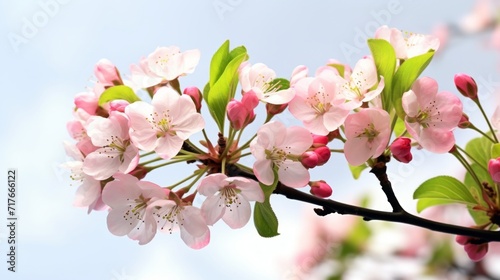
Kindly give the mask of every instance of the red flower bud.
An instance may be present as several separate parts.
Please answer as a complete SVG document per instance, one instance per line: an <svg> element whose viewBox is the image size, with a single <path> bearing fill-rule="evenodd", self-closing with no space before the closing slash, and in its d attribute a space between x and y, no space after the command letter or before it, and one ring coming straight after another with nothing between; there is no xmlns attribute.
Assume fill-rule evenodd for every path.
<svg viewBox="0 0 500 280"><path fill-rule="evenodd" d="M267 102L266 107L267 114L273 116L281 113L287 108L288 104L284 104L278 105L268 103Z"/></svg>
<svg viewBox="0 0 500 280"><path fill-rule="evenodd" d="M464 249L468 255L468 256L471 260L476 262L482 260L487 253L488 251L488 247L489 247L487 242L483 243L479 243L477 239L472 237L457 235L456 240L457 243L464 246Z"/></svg>
<svg viewBox="0 0 500 280"><path fill-rule="evenodd" d="M454 81L457 88L460 93L466 97L473 99L477 99L477 95L478 89L477 85L474 79L468 75L463 73L459 73L454 76Z"/></svg>
<svg viewBox="0 0 500 280"><path fill-rule="evenodd" d="M200 91L197 87L191 86L193 87L188 87L184 89L183 93L191 97L196 107L197 112L200 112L201 108L202 100L202 95Z"/></svg>
<svg viewBox="0 0 500 280"><path fill-rule="evenodd" d="M309 168L313 168L317 166L319 161L318 156L314 151L307 151L301 155L300 160L300 161L304 167Z"/></svg>
<svg viewBox="0 0 500 280"><path fill-rule="evenodd" d="M331 155L331 153L330 149L326 146L322 146L317 148L313 151L318 155L318 164L316 165L320 166L324 165L329 159Z"/></svg>
<svg viewBox="0 0 500 280"><path fill-rule="evenodd" d="M404 163L408 163L412 160L411 147L411 139L403 137L402 137L395 139L391 145L390 146L390 150L394 158L399 161Z"/></svg>
<svg viewBox="0 0 500 280"><path fill-rule="evenodd" d="M136 178L140 180L144 178L147 174L149 171L150 170L146 167L141 165L137 165L135 169L130 172L129 174L136 177Z"/></svg>
<svg viewBox="0 0 500 280"><path fill-rule="evenodd" d="M329 140L327 136L318 135L314 134L312 134L313 142L313 147L327 146L326 145L328 144Z"/></svg>
<svg viewBox="0 0 500 280"><path fill-rule="evenodd" d="M470 120L469 122L469 117L465 114L463 113L461 118L458 124L458 127L464 129L469 128L471 124Z"/></svg>
<svg viewBox="0 0 500 280"><path fill-rule="evenodd" d="M318 197L325 198L326 198L332 195L332 188L323 180L319 180L321 181L313 181L308 184L311 186L310 193Z"/></svg>

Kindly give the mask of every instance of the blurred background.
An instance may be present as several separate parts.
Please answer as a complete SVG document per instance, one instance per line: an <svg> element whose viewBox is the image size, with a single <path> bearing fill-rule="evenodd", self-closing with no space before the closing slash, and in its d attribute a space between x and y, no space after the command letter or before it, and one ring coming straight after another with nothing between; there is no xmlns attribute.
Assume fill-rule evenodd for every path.
<svg viewBox="0 0 500 280"><path fill-rule="evenodd" d="M93 66L101 57L111 60L126 77L129 67L160 46L178 45L182 50L199 49L203 55L195 72L181 79L181 86L203 86L207 82L210 57L227 38L233 46L246 45L252 63L263 62L276 71L278 76L288 78L295 66L303 64L313 71L331 58L354 66L357 60L369 53L366 42L381 24L411 32L437 35L443 39L441 48L424 74L437 80L441 90L456 92L452 76L458 72L468 73L476 79L482 102L490 116L498 102L497 89L500 85L498 47L500 43L495 26L498 3L490 1L420 1L398 0L356 1L274 1L252 0L145 1L47 0L28 1L2 0L0 4L0 53L3 69L0 81L4 85L0 110L1 180L7 181L7 168L18 169L17 210L17 273L7 272L7 196L6 183L0 193L0 279L109 279L120 280L143 279L326 279L336 269L345 268L344 279L441 279L437 271L428 270L424 258L403 258L397 253L411 245L440 246L441 241L419 243L407 232L416 232L415 228L401 228L373 221L356 229L358 219L340 216L322 218L314 216L311 206L279 197L271 197L280 224L278 237L267 239L259 237L251 222L243 229L231 230L221 222L211 228L211 243L200 251L188 249L177 234L158 234L151 243L141 246L126 237L117 237L108 232L105 212L88 212L72 205L76 187L60 164L67 161L62 142L70 139L64 125L72 118L73 96L93 85ZM462 177L463 171L450 155L435 156L421 151L414 151L414 161L406 165L391 162L389 174L397 194L405 208L414 213L413 190L426 179L439 173ZM371 207L389 210L374 176L365 171L358 181L353 180L343 156L334 155L328 164L312 171L312 179L324 179L334 188L333 199L360 204L361 197L369 194ZM363 250L369 257L352 258L346 263L328 261L330 244L318 239L318 224L329 225L319 231L340 230L339 239L350 233L376 231L384 234L359 236ZM146 179L160 183L176 176L183 166L153 173ZM450 245L454 263L471 271L477 268L467 263L460 248ZM480 129L487 126L479 119L479 111L463 98L465 111ZM464 144L475 134L457 130L457 143ZM485 261L491 275L500 276L491 266L498 258L492 255ZM285 113L277 118L288 126L299 123ZM426 214L432 217L447 215L447 211ZM248 138L256 131L257 125L245 132ZM211 124L207 127L215 138L215 126ZM457 268L458 279L468 273ZM467 219L459 217L457 221L467 226Z"/></svg>

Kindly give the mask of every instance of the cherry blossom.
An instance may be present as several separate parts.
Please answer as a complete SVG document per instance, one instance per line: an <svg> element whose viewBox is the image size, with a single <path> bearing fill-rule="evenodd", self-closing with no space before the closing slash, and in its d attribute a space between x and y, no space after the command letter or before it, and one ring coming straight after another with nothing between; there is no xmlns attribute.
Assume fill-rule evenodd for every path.
<svg viewBox="0 0 500 280"><path fill-rule="evenodd" d="M396 58L405 60L409 58L414 57L426 53L431 50L437 51L440 44L439 40L436 36L432 35L425 35L405 32L403 32L395 28L390 28L385 25L377 29L375 34L375 38L379 39L383 39L389 42L393 47L396 53Z"/></svg>
<svg viewBox="0 0 500 280"><path fill-rule="evenodd" d="M179 48L175 46L171 46L169 47L160 47L158 48L146 58L141 59L139 65L131 65L131 72L132 74L131 79L133 83L142 88L147 88L158 84L164 81L172 81L179 77L193 72L199 62L200 56L199 50L189 50L181 53Z"/></svg>
<svg viewBox="0 0 500 280"><path fill-rule="evenodd" d="M311 147L312 143L312 135L304 128L295 126L287 128L280 122L269 122L261 127L257 133L257 137L251 142L250 147L251 152L256 159L253 168L254 173L260 182L266 185L271 185L274 180L274 174L273 169L276 168L280 182L290 187L304 187L309 181L310 176L307 170L299 160L301 154Z"/></svg>
<svg viewBox="0 0 500 280"><path fill-rule="evenodd" d="M128 173L136 167L139 159L139 155L137 147L130 143L128 131L128 120L125 114L117 112L113 112L108 118L96 117L89 121L87 132L94 145L100 148L86 156L83 167L84 172L98 180L103 180L108 178L117 172Z"/></svg>
<svg viewBox="0 0 500 280"><path fill-rule="evenodd" d="M264 194L258 182L242 177L227 177L225 174L217 173L208 176L203 179L198 187L198 192L203 195L207 196L201 207L202 213L208 225L212 225L222 218L225 223L234 229L240 228L247 224L251 215L251 209L249 201L253 201L264 202Z"/></svg>
<svg viewBox="0 0 500 280"><path fill-rule="evenodd" d="M206 246L210 240L210 231L201 213L200 209L192 206L179 204L172 200L161 199L152 202L148 211L154 219L155 223L160 231L172 233L175 231L180 230L181 239L185 242L185 244L194 249L200 249Z"/></svg>
<svg viewBox="0 0 500 280"><path fill-rule="evenodd" d="M344 148L345 156L350 165L357 166L362 164L372 157L375 158L381 155L384 151L388 143L390 136L390 117L388 113L380 109L372 108L366 108L368 109L363 109L357 113L349 115L345 122L345 130L346 140Z"/></svg>
<svg viewBox="0 0 500 280"><path fill-rule="evenodd" d="M169 159L176 155L180 150L184 141L196 132L201 131L205 124L201 114L197 113L195 105L190 97L186 95L181 96L171 88L166 87L162 87L153 95L152 104L141 101L135 102L126 107L125 111L130 119L130 138L136 146L148 152L154 150L162 158Z"/></svg>
<svg viewBox="0 0 500 280"><path fill-rule="evenodd" d="M148 244L156 234L157 229L155 220L147 209L154 200L166 198L166 191L159 186L153 183L145 181L140 181L134 176L127 174L116 174L113 181L107 183L102 193L102 201L111 208L107 218L107 223L109 231L113 234L119 236L129 235L127 236L134 240L138 240L140 245Z"/></svg>
<svg viewBox="0 0 500 280"><path fill-rule="evenodd" d="M280 90L270 83L276 78L275 72L262 63L258 63L253 65L247 63L240 67L239 80L244 94L248 92L253 91L260 101L277 105L288 103L295 95L293 88L282 90Z"/></svg>
<svg viewBox="0 0 500 280"><path fill-rule="evenodd" d="M295 85L296 94L294 98L289 104L289 110L297 119L301 120L306 128L312 133L320 135L325 135L341 126L348 114L351 108L345 104L345 98L340 94L340 90L337 85L340 78L334 69L330 68L325 68L315 77L308 77L300 79Z"/></svg>
<svg viewBox="0 0 500 280"><path fill-rule="evenodd" d="M455 143L455 139L452 130L457 126L461 119L462 115L462 104L458 97L449 92L442 92L438 93L438 85L436 81L428 77L424 77L414 82L412 89L404 94L402 100L403 108L407 115L405 118L405 125L409 134L425 149L435 153L445 153L449 151Z"/></svg>
<svg viewBox="0 0 500 280"><path fill-rule="evenodd" d="M116 67L112 62L107 59L100 59L96 64L94 68L94 73L96 77L101 84L106 87L110 86L123 84L119 73Z"/></svg>
<svg viewBox="0 0 500 280"><path fill-rule="evenodd" d="M69 169L71 173L70 177L73 181L81 183L79 187L78 187L74 201L74 205L77 207L88 207L88 214L93 210L102 210L106 208L102 201L101 194L102 187L101 185L101 181L97 180L83 172L83 166L84 156L76 145L72 145L65 141L64 144L67 155L74 159L74 161L68 161L60 166L64 168Z"/></svg>
<svg viewBox="0 0 500 280"><path fill-rule="evenodd" d="M363 102L368 102L380 95L384 87L384 78L380 75L380 82L378 82L378 77L375 65L371 58L363 58L357 62L352 73L345 71L345 79L341 85L343 93L346 99L353 102L353 107L357 107L361 106ZM375 86L376 84L376 88L372 88Z"/></svg>

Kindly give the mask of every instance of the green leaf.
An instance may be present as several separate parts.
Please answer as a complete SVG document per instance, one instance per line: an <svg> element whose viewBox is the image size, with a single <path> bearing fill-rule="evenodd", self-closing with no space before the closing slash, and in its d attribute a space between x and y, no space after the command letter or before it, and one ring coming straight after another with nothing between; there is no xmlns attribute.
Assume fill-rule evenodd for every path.
<svg viewBox="0 0 500 280"><path fill-rule="evenodd" d="M433 58L434 51L428 51L430 52L421 55L410 58L403 62L398 69L394 75L394 78L392 82L392 103L398 115L401 119L405 119L405 113L402 107L402 97L405 92L411 89L411 87L415 80L417 79Z"/></svg>
<svg viewBox="0 0 500 280"><path fill-rule="evenodd" d="M230 99L234 97L238 81L238 73L237 71L241 63L248 58L245 47L241 46L229 51L229 41L226 41L213 56L210 68L210 81L204 89L204 97L210 112L217 124L220 132L223 132L226 110L227 105Z"/></svg>
<svg viewBox="0 0 500 280"><path fill-rule="evenodd" d="M345 72L345 66L342 64L337 64L331 63L333 64L328 64L328 66L335 68L338 72L340 76L344 78Z"/></svg>
<svg viewBox="0 0 500 280"><path fill-rule="evenodd" d="M383 107L386 111L390 111L392 107L391 101L392 89L392 83L395 70L396 66L396 55L394 50L392 46L388 41L381 39L369 39L368 44L372 54L377 71L378 75L383 76L385 85L383 90L381 94Z"/></svg>
<svg viewBox="0 0 500 280"><path fill-rule="evenodd" d="M219 48L213 56L211 61L210 68L210 78L209 83L210 87L213 86L222 74L224 70L226 65L228 64L230 60L229 53L229 44L230 46L229 40L226 40Z"/></svg>
<svg viewBox="0 0 500 280"><path fill-rule="evenodd" d="M500 157L500 143L496 143L492 145L491 152L491 157L492 159L496 159L496 158Z"/></svg>
<svg viewBox="0 0 500 280"><path fill-rule="evenodd" d="M364 170L369 167L365 164L364 164L357 166L353 166L349 164L349 168L352 174L353 178L357 180L360 176L363 170Z"/></svg>
<svg viewBox="0 0 500 280"><path fill-rule="evenodd" d="M278 220L271 206L270 201L270 197L276 187L278 183L278 178L276 169L273 169L275 179L272 185L268 186L261 183L259 183L264 193L265 197L265 201L261 203L256 201L254 211L254 223L257 230L260 236L265 237L273 237L279 235L278 230Z"/></svg>
<svg viewBox="0 0 500 280"><path fill-rule="evenodd" d="M478 137L480 138L475 138L469 141L466 145L465 150L469 156L473 158L480 163L483 167L487 168L488 163L491 158L492 150L492 142L487 139L488 138L482 137Z"/></svg>
<svg viewBox="0 0 500 280"><path fill-rule="evenodd" d="M421 184L415 191L413 197L415 199L419 199L417 206L417 211L420 212L430 206L455 203L465 204L469 206L473 206L477 205L477 202L467 187L461 182L455 178L450 176L439 176L430 179Z"/></svg>
<svg viewBox="0 0 500 280"><path fill-rule="evenodd" d="M484 200L481 194L482 190L481 191L481 186L479 186L473 178L471 174L467 172L464 179L464 183L469 189L471 193L476 199L480 205L487 207L487 203ZM478 177L481 182L487 182L490 186L494 186L494 183L491 178L488 171L484 168L475 163L471 163L471 167L474 172ZM486 224L491 219L487 215L485 211L478 211L473 209L469 205L468 209L471 216L477 225Z"/></svg>
<svg viewBox="0 0 500 280"><path fill-rule="evenodd" d="M394 132L397 137L401 136L406 130L406 128L404 120L396 116L393 116L397 118L396 123L394 127Z"/></svg>
<svg viewBox="0 0 500 280"><path fill-rule="evenodd" d="M98 105L101 106L104 104L114 100L125 100L129 102L130 103L141 100L130 87L123 85L116 85L118 86L113 86L105 90L101 95L98 102Z"/></svg>

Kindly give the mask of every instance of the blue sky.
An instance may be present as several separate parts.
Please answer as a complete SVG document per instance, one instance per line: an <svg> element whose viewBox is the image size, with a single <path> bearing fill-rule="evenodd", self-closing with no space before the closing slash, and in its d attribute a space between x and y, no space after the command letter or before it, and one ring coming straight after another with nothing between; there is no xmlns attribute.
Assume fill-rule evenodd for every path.
<svg viewBox="0 0 500 280"><path fill-rule="evenodd" d="M456 22L472 7L472 2L387 0L379 1L265 1L261 0L155 1L111 1L53 0L27 1L4 0L0 2L0 56L4 69L0 79L4 87L0 107L1 151L0 172L12 167L18 169L18 270L17 274L7 273L5 262L0 262L1 279L282 279L286 273L301 231L300 219L305 208L303 204L278 197L273 198L275 211L280 219L280 236L272 239L260 238L251 223L245 228L235 231L220 223L213 227L210 246L200 251L192 250L183 244L178 235L159 234L149 245L140 246L127 238L114 237L106 228L105 213L87 215L86 210L72 207L73 196L76 188L58 166L67 160L61 141L70 140L64 125L71 117L73 96L91 85L93 66L100 58L108 58L126 74L130 65L160 46L178 45L182 50L198 48L203 55L195 72L181 80L182 86L195 85L201 87L207 82L210 57L225 39L230 39L232 46L246 45L252 63L262 62L276 70L278 76L288 77L295 66L303 64L313 70L332 58L354 65L356 60L369 53L363 42L380 24L420 33L430 33L438 23ZM498 75L498 54L484 48L488 33L469 38L455 38L447 49L436 57L424 74L438 80L441 90L454 91L453 76L456 72L467 72L475 77L484 96L487 111L491 113L496 102L494 86L500 82ZM436 157L423 152L416 152L417 161L407 166L394 164L391 171L397 179L396 192L408 208L412 209L411 192L427 175L445 173L454 175L461 173L449 156ZM342 157L334 157L328 168L313 171L316 178L329 180L334 188L334 196L341 200L351 199L360 193L373 190L377 183L368 173L359 181L352 181ZM0 222L0 260L4 259L6 248L6 227ZM0 221L6 216L6 191L0 189ZM298 124L286 115L279 119L288 125ZM459 132L457 141L463 144L468 134ZM466 109L474 117L478 112L470 106ZM150 180L162 180L160 174L154 174ZM444 171L444 162L451 167Z"/></svg>

